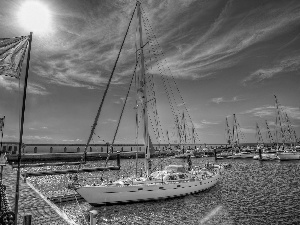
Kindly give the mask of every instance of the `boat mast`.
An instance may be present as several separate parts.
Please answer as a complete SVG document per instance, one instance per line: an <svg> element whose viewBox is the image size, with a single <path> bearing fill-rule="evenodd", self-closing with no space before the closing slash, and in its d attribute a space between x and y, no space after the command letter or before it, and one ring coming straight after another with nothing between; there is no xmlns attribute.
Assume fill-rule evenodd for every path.
<svg viewBox="0 0 300 225"><path fill-rule="evenodd" d="M281 121L281 117L279 107L279 105L276 95L274 95L275 99L275 103L277 112L276 123L276 134L277 148L278 146L278 138L277 127L279 124L281 135L281 139L283 146L284 144L284 134Z"/></svg>
<svg viewBox="0 0 300 225"><path fill-rule="evenodd" d="M257 147L261 142L263 145L263 140L260 130L258 123L256 123L256 133L257 143Z"/></svg>
<svg viewBox="0 0 300 225"><path fill-rule="evenodd" d="M267 120L265 120L267 131L267 137L271 145L272 142L274 142L273 137L268 124Z"/></svg>
<svg viewBox="0 0 300 225"><path fill-rule="evenodd" d="M234 142L236 142L236 145L239 146L239 136L237 130L237 122L235 114L233 114L233 124L234 122L233 127L233 136ZM236 134L236 140L234 138L234 131L237 131L235 132Z"/></svg>
<svg viewBox="0 0 300 225"><path fill-rule="evenodd" d="M141 70L139 82L139 91L141 95L142 93L142 108L143 106L142 113L142 117L144 120L144 127L143 125L144 130L143 132L145 147L145 166L146 176L148 177L150 172L149 171L149 163L150 157L149 140L148 125L147 104L147 89L145 73L144 59L143 50L143 45L142 24L142 17L141 12L140 3L141 2L137 1L137 14L139 25L139 39L140 37L139 44L139 49L141 53Z"/></svg>
<svg viewBox="0 0 300 225"><path fill-rule="evenodd" d="M226 120L226 130L227 138L226 136L227 140L227 142L230 146L232 143L232 139L229 125L227 117L225 118Z"/></svg>

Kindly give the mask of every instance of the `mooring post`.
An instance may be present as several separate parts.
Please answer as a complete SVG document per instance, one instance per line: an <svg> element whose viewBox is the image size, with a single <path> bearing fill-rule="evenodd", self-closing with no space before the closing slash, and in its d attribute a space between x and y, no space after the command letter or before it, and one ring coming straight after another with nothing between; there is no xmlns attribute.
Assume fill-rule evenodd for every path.
<svg viewBox="0 0 300 225"><path fill-rule="evenodd" d="M120 151L117 151L117 167L120 167Z"/></svg>
<svg viewBox="0 0 300 225"><path fill-rule="evenodd" d="M25 215L23 218L23 225L31 225L32 215Z"/></svg>
<svg viewBox="0 0 300 225"><path fill-rule="evenodd" d="M259 150L259 159L262 160L262 151L260 147Z"/></svg>
<svg viewBox="0 0 300 225"><path fill-rule="evenodd" d="M217 155L216 148L214 148L214 156L216 162L217 160Z"/></svg>
<svg viewBox="0 0 300 225"><path fill-rule="evenodd" d="M27 173L25 171L23 179L23 183L26 183Z"/></svg>
<svg viewBox="0 0 300 225"><path fill-rule="evenodd" d="M90 211L90 225L96 225L96 217L98 213L99 212L95 210L91 210L93 211Z"/></svg>

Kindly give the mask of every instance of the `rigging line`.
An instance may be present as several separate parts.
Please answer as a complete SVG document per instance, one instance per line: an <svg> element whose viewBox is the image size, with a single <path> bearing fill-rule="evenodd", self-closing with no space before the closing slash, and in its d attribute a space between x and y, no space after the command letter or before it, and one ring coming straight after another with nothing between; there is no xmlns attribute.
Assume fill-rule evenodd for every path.
<svg viewBox="0 0 300 225"><path fill-rule="evenodd" d="M176 88L183 103L184 103L186 102L184 101L182 96L178 88L178 86L175 80L171 70L170 69L167 63L166 62L169 71L170 71L172 79L175 84ZM154 39L159 47L161 48L161 47L157 40L156 36L153 31L153 29L149 22L149 26L153 33ZM192 124L193 124L193 122L189 113L188 112L187 107L186 109L185 103L184 106L184 107L187 113ZM200 139L197 132L195 132L196 135L199 141L200 141ZM143 14L145 14L145 11L141 7ZM161 50L161 55L164 56L164 54ZM149 21L146 16L145 15L147 22L148 20ZM166 59L163 61L167 62Z"/></svg>
<svg viewBox="0 0 300 225"><path fill-rule="evenodd" d="M154 119L157 125L159 125L159 126L161 130L161 133L163 133L163 132L160 120L159 119L157 112L156 102L156 94L154 90L155 89L154 78L153 74L151 74L147 77L149 77L150 84L149 84L152 90L153 99L155 100L153 103L153 107L155 110ZM156 129L159 134L159 129L157 126ZM158 134L159 137L158 138L161 143L161 138ZM146 66L147 67L148 67L147 63ZM164 135L163 136L164 138Z"/></svg>
<svg viewBox="0 0 300 225"><path fill-rule="evenodd" d="M154 30L153 29L152 26L151 26L149 21L147 17L145 15L145 20L144 18L145 23L145 27L148 26L149 26L149 29L145 29L146 31L147 33L148 31L148 36L150 36L150 29ZM158 58L159 56L160 55L158 50L154 50L153 44L152 46L150 43L150 45L152 48L154 55L155 58ZM163 67L162 63L158 63L158 59L157 61L157 64L161 74L162 74L161 66L162 67L164 71L165 70L164 65ZM173 99L173 100L175 103L175 105L177 105L174 93L172 92L172 88L170 87L171 92ZM152 36L156 42L159 47L161 48L159 44L157 40L156 39L154 32L152 32L153 34ZM162 52L162 51L160 48L160 52ZM162 79L164 79L163 76Z"/></svg>
<svg viewBox="0 0 300 225"><path fill-rule="evenodd" d="M83 218L84 224L88 225L88 223L85 219L84 213L83 213L80 205L77 199L76 194L74 195L76 200L77 204L79 207L81 214L81 215Z"/></svg>
<svg viewBox="0 0 300 225"><path fill-rule="evenodd" d="M95 135L100 139L102 138L94 132L93 134ZM102 139L103 142L107 142L106 141Z"/></svg>
<svg viewBox="0 0 300 225"><path fill-rule="evenodd" d="M169 80L162 75L163 72L161 68L163 68L163 70L165 70L163 64L158 62L158 55L159 57L158 51L154 50L154 46L150 44L150 45L152 48L152 50L157 61L157 65L160 72L163 83L168 99L172 112L174 117L174 121L176 121L175 117L180 114L179 111L178 107L173 107L175 106L173 105L177 106L177 101L176 103L175 95L172 90L173 90L172 87L168 86L171 84L165 80ZM147 17L145 17L145 21L147 20L147 23L145 22L145 27L148 26L153 30L151 26ZM153 33L154 39L155 39L158 46L160 47L159 43L158 42L155 38L156 38L154 34ZM146 31L149 37L149 30L145 28ZM175 108L176 108L176 111L178 112L175 112ZM170 91L167 90L169 89Z"/></svg>
<svg viewBox="0 0 300 225"><path fill-rule="evenodd" d="M154 102L156 101L154 92L153 87L154 85L151 75L148 75L147 77L149 81L148 83L147 81L147 86L148 84L149 88L147 88L149 97L151 97L151 99L147 101L151 103L152 101L152 104L149 104L149 109L151 106L153 111L154 106ZM153 124L157 122L155 118L155 116L154 116L151 117L152 114L150 114L150 110L148 110L148 117L152 126L152 128L154 132L156 138L159 143L159 133L157 127L153 126L155 125ZM155 121L152 121L152 117L153 117L153 120ZM152 92L150 91L151 89L152 91ZM146 67L147 69L147 64ZM153 95L153 99L152 97Z"/></svg>
<svg viewBox="0 0 300 225"><path fill-rule="evenodd" d="M140 52L148 43L149 45L149 41L147 42L140 48L136 50L136 54L139 50Z"/></svg>
<svg viewBox="0 0 300 225"><path fill-rule="evenodd" d="M162 76L161 76L163 81L163 85L166 92L167 96L171 109L172 113L174 118L172 119L177 120L175 119L177 114L178 113L176 113L173 105L173 101L168 90L167 84L165 83L167 83L164 77ZM151 47L154 54L154 57L157 58L156 55L153 45L150 44ZM162 74L162 71L159 64L157 63L158 68L160 73ZM148 39L149 34L148 30L145 25L145 28L147 35L148 33L147 37ZM147 17L146 20L148 20ZM158 60L157 61L158 63Z"/></svg>
<svg viewBox="0 0 300 225"><path fill-rule="evenodd" d="M158 141L158 136L154 126L154 122L156 121L153 122L150 114L150 110L147 110L148 117L150 121L151 125L152 128L155 135L155 138L156 136Z"/></svg>
<svg viewBox="0 0 300 225"><path fill-rule="evenodd" d="M105 98L109 87L112 79L112 77L116 68L117 63L119 59L120 55L121 52L127 35L133 18L135 11L137 7L138 2L137 2L132 14L130 21L128 26L123 40L121 46L116 60L112 71L107 85L102 99L96 115L96 117L92 126L92 129L88 139L87 143L85 147L84 155L84 159L86 162L86 154L87 148L89 144L95 129L97 125L97 124L100 114L104 101Z"/></svg>
<svg viewBox="0 0 300 225"><path fill-rule="evenodd" d="M136 63L133 74L131 80L127 93L123 106L120 116L117 126L112 142L111 146L113 146L115 140L119 127L123 114L127 101L131 87L132 83L133 83L133 79L135 76L135 74L139 58L137 58Z"/></svg>

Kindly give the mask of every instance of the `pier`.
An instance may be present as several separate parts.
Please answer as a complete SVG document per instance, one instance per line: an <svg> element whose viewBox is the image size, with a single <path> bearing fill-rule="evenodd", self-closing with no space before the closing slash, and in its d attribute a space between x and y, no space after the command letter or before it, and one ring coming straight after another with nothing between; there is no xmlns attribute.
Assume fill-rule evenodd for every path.
<svg viewBox="0 0 300 225"><path fill-rule="evenodd" d="M32 225L51 225L55 224L60 225L68 225L72 224L75 225L75 223L69 219L64 212L63 212L54 204L29 183L20 182L20 195L19 202L18 219L17 224L22 225L24 216L28 215L32 215ZM9 205L12 210L14 210L15 187L16 179L16 171L10 165L6 165L3 169L3 178L2 182L6 187L6 193Z"/></svg>
<svg viewBox="0 0 300 225"><path fill-rule="evenodd" d="M88 172L103 171L116 170L120 170L120 167L118 166L111 166L107 167L100 167L88 168L78 169L80 170L75 169L63 170L47 171L35 172L31 172L23 173L22 175L23 177L38 176L53 175L70 174Z"/></svg>

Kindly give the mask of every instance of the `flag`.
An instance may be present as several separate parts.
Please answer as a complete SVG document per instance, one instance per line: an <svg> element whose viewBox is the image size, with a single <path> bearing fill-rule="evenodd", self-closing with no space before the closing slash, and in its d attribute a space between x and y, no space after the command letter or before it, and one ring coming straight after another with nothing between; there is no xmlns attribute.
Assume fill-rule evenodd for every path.
<svg viewBox="0 0 300 225"><path fill-rule="evenodd" d="M23 37L7 38L0 38L0 75L8 76L13 77L19 78L22 66L22 65L29 41L29 36L21 36Z"/></svg>
<svg viewBox="0 0 300 225"><path fill-rule="evenodd" d="M0 118L0 130L1 132L4 126L4 122L5 116L2 118Z"/></svg>

